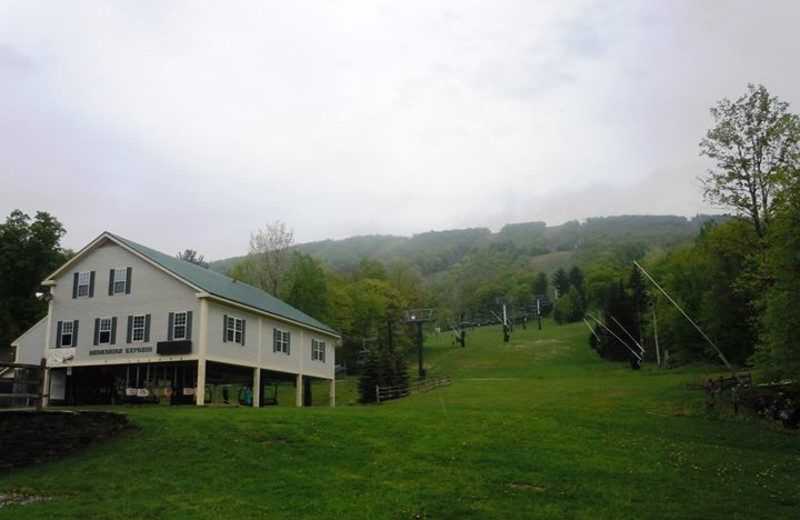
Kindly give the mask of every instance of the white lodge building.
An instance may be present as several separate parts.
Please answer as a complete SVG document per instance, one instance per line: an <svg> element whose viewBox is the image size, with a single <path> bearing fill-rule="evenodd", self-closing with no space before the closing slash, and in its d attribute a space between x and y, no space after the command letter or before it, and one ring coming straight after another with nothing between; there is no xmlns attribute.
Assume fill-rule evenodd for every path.
<svg viewBox="0 0 800 520"><path fill-rule="evenodd" d="M296 405L310 404L310 380L326 380L330 386L330 405L335 405L334 345L340 337L334 330L265 292L199 266L159 252L106 232L97 238L42 283L50 289L49 314L14 342L17 363L39 364L43 357L47 363L45 391L51 402L69 404L111 403L157 395L170 396L171 401L203 405L211 398L210 385L238 383L251 386L253 406L259 406L265 398L265 388L283 380L296 383Z"/></svg>

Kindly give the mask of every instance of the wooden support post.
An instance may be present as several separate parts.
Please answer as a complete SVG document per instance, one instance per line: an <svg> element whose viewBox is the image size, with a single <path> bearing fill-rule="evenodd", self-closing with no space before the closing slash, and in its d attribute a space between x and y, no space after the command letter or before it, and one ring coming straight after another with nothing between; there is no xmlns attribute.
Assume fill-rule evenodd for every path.
<svg viewBox="0 0 800 520"><path fill-rule="evenodd" d="M252 385L253 391L253 402L252 406L257 408L260 407L261 401L261 369L257 367L253 369L253 381Z"/></svg>
<svg viewBox="0 0 800 520"><path fill-rule="evenodd" d="M40 369L38 375L40 382L38 390L39 394L36 406L37 410L41 410L46 404L46 395L45 391L49 378L45 377L50 375L47 368L47 361L45 358L41 358L40 365Z"/></svg>
<svg viewBox="0 0 800 520"><path fill-rule="evenodd" d="M298 374L296 380L296 407L303 407L303 378L302 374Z"/></svg>
<svg viewBox="0 0 800 520"><path fill-rule="evenodd" d="M206 375L206 361L202 359L198 361L196 392L195 390L196 406L205 406L205 397Z"/></svg>
<svg viewBox="0 0 800 520"><path fill-rule="evenodd" d="M335 408L336 402L335 394L336 390L336 383L335 378L330 380L329 385L329 394L330 406Z"/></svg>

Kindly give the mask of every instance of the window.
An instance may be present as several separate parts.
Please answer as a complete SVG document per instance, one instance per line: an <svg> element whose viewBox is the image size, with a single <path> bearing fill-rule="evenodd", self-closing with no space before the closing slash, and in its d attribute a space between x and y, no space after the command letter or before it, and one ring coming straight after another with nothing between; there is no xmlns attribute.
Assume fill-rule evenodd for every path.
<svg viewBox="0 0 800 520"><path fill-rule="evenodd" d="M132 269L129 267L125 268L111 269L109 273L109 296L116 294L130 294L130 282Z"/></svg>
<svg viewBox="0 0 800 520"><path fill-rule="evenodd" d="M325 361L325 348L326 346L324 341L319 341L315 339L312 339L312 360L320 361L324 363Z"/></svg>
<svg viewBox="0 0 800 520"><path fill-rule="evenodd" d="M98 341L99 344L106 344L110 343L111 339L111 318L101 318L99 322Z"/></svg>
<svg viewBox="0 0 800 520"><path fill-rule="evenodd" d="M173 340L181 340L186 339L187 333L187 312L178 312L174 314L173 329Z"/></svg>
<svg viewBox="0 0 800 520"><path fill-rule="evenodd" d="M70 347L74 346L75 339L75 321L64 321L59 323L60 332L58 334L58 347Z"/></svg>
<svg viewBox="0 0 800 520"><path fill-rule="evenodd" d="M129 342L145 342L146 324L147 324L146 315L138 315L136 316L131 316L129 322L130 334L130 338Z"/></svg>
<svg viewBox="0 0 800 520"><path fill-rule="evenodd" d="M191 340L192 320L192 311L182 311L180 312L170 312L168 320L168 341L179 340Z"/></svg>
<svg viewBox="0 0 800 520"><path fill-rule="evenodd" d="M116 332L117 318L97 318L95 322L94 341L94 345L107 344L116 344Z"/></svg>
<svg viewBox="0 0 800 520"><path fill-rule="evenodd" d="M76 281L76 296L79 298L83 298L92 296L91 292L92 286L91 282L92 280L91 272L82 272L76 273L75 277Z"/></svg>
<svg viewBox="0 0 800 520"><path fill-rule="evenodd" d="M244 335L245 325L244 320L229 316L225 316L225 341L232 342L244 345Z"/></svg>
<svg viewBox="0 0 800 520"><path fill-rule="evenodd" d="M274 329L274 342L273 351L283 353L289 355L290 353L290 333L287 331L283 331L278 329Z"/></svg>

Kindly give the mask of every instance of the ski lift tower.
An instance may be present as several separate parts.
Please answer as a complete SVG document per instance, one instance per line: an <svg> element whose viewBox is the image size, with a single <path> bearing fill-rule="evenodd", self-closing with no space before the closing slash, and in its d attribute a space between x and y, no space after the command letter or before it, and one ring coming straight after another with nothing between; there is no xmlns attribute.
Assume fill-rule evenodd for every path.
<svg viewBox="0 0 800 520"><path fill-rule="evenodd" d="M415 324L417 328L418 363L418 375L419 379L425 379L425 371L423 365L423 336L422 329L425 323L433 322L436 320L435 313L435 309L410 309L405 311L405 324Z"/></svg>
<svg viewBox="0 0 800 520"><path fill-rule="evenodd" d="M510 327L508 322L507 309L507 301L505 297L498 297L494 299L497 304L502 306L502 320L501 320L503 327L503 338L504 342L508 343L510 339L509 333L510 331Z"/></svg>

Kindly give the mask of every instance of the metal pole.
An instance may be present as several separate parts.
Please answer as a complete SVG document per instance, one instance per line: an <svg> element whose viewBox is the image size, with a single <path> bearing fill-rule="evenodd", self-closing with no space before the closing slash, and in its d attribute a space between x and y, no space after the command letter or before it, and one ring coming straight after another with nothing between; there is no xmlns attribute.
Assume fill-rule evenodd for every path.
<svg viewBox="0 0 800 520"><path fill-rule="evenodd" d="M656 314L655 299L653 302L653 314L654 336L654 340L656 352L657 360L657 364L659 367L661 366L660 349L659 350L658 336L657 319Z"/></svg>
<svg viewBox="0 0 800 520"><path fill-rule="evenodd" d="M541 314L540 301L537 297L537 316L538 326L538 330L542 330L541 319Z"/></svg>
<svg viewBox="0 0 800 520"><path fill-rule="evenodd" d="M419 379L424 379L425 375L423 365L423 337L422 330L423 322L419 321L417 323L416 321L417 327L418 359L418 375Z"/></svg>

